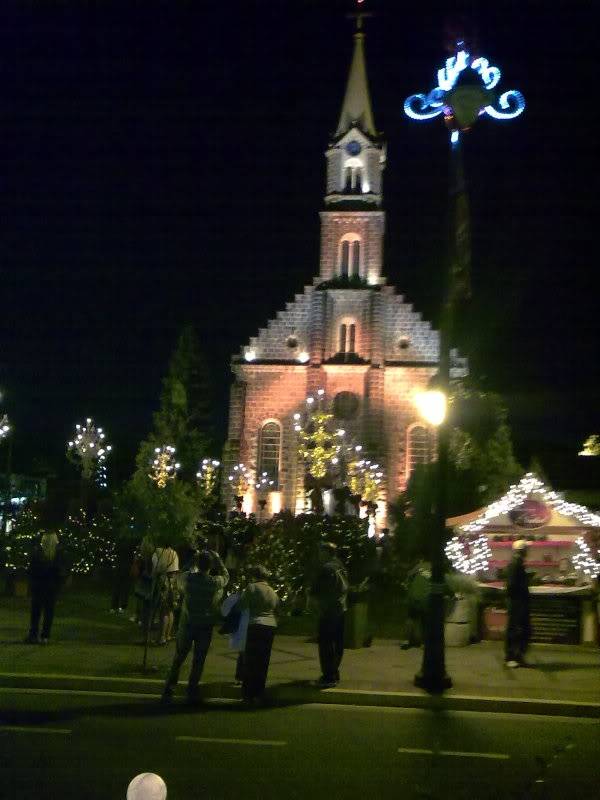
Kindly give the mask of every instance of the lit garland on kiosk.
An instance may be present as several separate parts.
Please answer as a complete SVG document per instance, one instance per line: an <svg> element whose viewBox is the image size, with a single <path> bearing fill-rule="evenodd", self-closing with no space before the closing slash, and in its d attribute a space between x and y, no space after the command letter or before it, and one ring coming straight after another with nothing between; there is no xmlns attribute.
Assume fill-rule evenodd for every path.
<svg viewBox="0 0 600 800"><path fill-rule="evenodd" d="M593 550L583 537L579 537L575 543L579 549L572 557L572 562L575 569L591 577L597 577L600 573L600 553L596 548L596 557L594 557Z"/></svg>
<svg viewBox="0 0 600 800"><path fill-rule="evenodd" d="M489 567L489 560L492 554L486 534L476 536L457 536L452 538L447 544L445 549L446 555L455 569L460 572L471 575L487 571Z"/></svg>
<svg viewBox="0 0 600 800"><path fill-rule="evenodd" d="M584 506L566 501L560 494L547 488L539 478L532 473L527 473L518 484L511 486L508 492L499 500L488 506L479 518L462 526L460 530L466 533L476 533L485 528L490 521L498 516L506 514L523 503L530 494L534 494L558 513L576 519L584 525L595 527L600 527L600 515L592 512Z"/></svg>

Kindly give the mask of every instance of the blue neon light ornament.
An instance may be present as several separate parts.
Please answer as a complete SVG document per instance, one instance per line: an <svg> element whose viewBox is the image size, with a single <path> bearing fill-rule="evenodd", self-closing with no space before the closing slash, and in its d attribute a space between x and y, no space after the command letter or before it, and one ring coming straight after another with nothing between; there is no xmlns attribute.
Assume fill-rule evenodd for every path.
<svg viewBox="0 0 600 800"><path fill-rule="evenodd" d="M500 80L501 74L499 68L490 65L487 59L480 57L472 59L467 51L461 50L446 60L444 67L437 72L438 85L426 95L421 93L414 94L407 98L404 104L404 111L412 120L428 120L443 114L447 125L452 131L466 130L476 121L477 117L487 113L490 117L501 120L510 119L520 115L525 107L525 100L521 92L514 90L507 91L498 96L494 91Z"/></svg>

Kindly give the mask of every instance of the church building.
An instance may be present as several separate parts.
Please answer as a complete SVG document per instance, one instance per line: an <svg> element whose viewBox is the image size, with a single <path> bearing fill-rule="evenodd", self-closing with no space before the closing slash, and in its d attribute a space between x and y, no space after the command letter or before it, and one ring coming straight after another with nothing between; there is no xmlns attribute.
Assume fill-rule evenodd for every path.
<svg viewBox="0 0 600 800"><path fill-rule="evenodd" d="M270 490L259 498L252 481L243 499L243 510L264 518L285 509L299 514L307 507L303 465L299 457L294 415L306 409L306 398L321 389L340 426L352 441L361 442L363 451L378 462L384 475L377 515L378 528L385 526L386 504L403 490L415 464L430 461L436 437L419 415L414 396L425 389L437 370L440 336L386 280L383 273L383 243L386 219L383 207L383 179L387 149L375 126L365 65L364 36L359 20L346 90L337 127L326 151L326 190L321 218L320 261L318 275L263 328L245 344L232 361L234 380L231 391L228 435L224 463L226 494L227 476L235 464L243 463L255 477L267 473ZM464 362L455 363L454 375L464 371ZM234 505L229 490L228 507Z"/></svg>

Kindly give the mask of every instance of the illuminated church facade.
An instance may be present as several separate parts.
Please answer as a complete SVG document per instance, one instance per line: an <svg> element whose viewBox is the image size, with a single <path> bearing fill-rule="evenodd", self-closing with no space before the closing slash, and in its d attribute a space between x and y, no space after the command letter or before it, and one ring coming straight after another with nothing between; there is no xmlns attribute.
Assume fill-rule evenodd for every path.
<svg viewBox="0 0 600 800"><path fill-rule="evenodd" d="M306 409L306 398L323 389L339 426L347 432L348 439L363 444L363 451L382 465L383 481L377 516L378 527L385 526L387 502L403 491L414 465L431 460L435 436L416 411L415 396L425 389L438 367L439 335L383 277L383 245L385 221L383 206L383 176L386 160L386 147L375 127L366 72L363 31L354 33L354 49L347 85L337 129L326 151L326 191L321 218L320 272L283 310L243 346L232 360L233 382L230 399L228 439L224 459L225 493L228 489L226 478L235 463L243 463L255 476L266 473L272 483L264 497L251 485L244 497L243 510L263 518L286 508L298 514L307 508L304 464L299 460L294 415ZM455 362L455 374L464 371L464 363Z"/></svg>

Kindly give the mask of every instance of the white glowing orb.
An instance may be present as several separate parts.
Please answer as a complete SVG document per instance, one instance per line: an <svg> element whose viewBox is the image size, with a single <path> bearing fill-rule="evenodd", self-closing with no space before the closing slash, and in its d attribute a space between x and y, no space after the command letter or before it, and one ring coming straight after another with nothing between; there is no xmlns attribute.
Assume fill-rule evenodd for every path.
<svg viewBox="0 0 600 800"><path fill-rule="evenodd" d="M446 416L447 401L444 393L438 390L431 390L418 393L415 397L415 403L421 416L431 425L438 426L442 424Z"/></svg>
<svg viewBox="0 0 600 800"><path fill-rule="evenodd" d="M308 353L309 352L303 351L298 354L297 360L301 363L304 363L308 362L310 357Z"/></svg>
<svg viewBox="0 0 600 800"><path fill-rule="evenodd" d="M166 800L167 796L167 788L165 783L161 777L154 773L141 773L135 777L130 783L127 790L127 800Z"/></svg>
<svg viewBox="0 0 600 800"><path fill-rule="evenodd" d="M248 350L245 352L245 356L244 356L246 361L251 362L255 360L256 358L256 351L254 350Z"/></svg>

